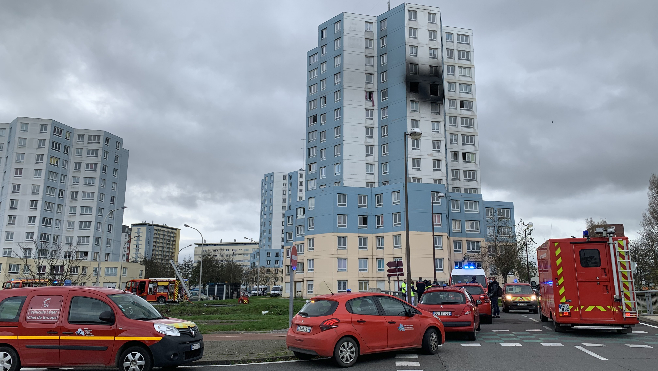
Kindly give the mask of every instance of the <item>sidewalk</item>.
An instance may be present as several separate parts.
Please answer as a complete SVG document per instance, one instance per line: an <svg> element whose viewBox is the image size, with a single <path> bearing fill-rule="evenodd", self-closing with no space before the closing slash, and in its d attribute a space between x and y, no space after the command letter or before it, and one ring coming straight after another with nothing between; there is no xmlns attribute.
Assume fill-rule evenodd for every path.
<svg viewBox="0 0 658 371"><path fill-rule="evenodd" d="M223 364L246 363L270 361L294 359L293 353L287 350L285 341L286 337L286 331L277 331L275 332L224 332L204 335L204 355L202 359L193 363L198 365L205 364Z"/></svg>
<svg viewBox="0 0 658 371"><path fill-rule="evenodd" d="M658 315L640 315L639 318L640 322L644 322L650 324L658 326Z"/></svg>

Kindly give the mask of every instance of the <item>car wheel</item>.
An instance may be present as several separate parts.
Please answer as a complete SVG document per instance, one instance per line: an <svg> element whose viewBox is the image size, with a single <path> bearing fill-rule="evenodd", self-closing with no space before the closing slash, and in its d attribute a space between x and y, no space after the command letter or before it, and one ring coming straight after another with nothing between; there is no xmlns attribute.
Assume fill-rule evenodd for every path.
<svg viewBox="0 0 658 371"><path fill-rule="evenodd" d="M548 317L544 316L542 312L540 311L539 310L540 320L542 322L548 322Z"/></svg>
<svg viewBox="0 0 658 371"><path fill-rule="evenodd" d="M298 352L293 352L296 358L300 359L301 360L309 360L313 358L315 356L310 354Z"/></svg>
<svg viewBox="0 0 658 371"><path fill-rule="evenodd" d="M334 351L334 360L338 366L343 367L349 367L356 363L359 353L359 347L357 342L353 338L349 337L344 337L339 340L336 345Z"/></svg>
<svg viewBox="0 0 658 371"><path fill-rule="evenodd" d="M135 346L136 347L130 347L124 350L119 359L119 369L122 371L150 371L152 367L152 364L150 356L144 348Z"/></svg>
<svg viewBox="0 0 658 371"><path fill-rule="evenodd" d="M166 300L164 296L159 296L161 297L158 297L157 301L159 302L157 303L164 304L166 303Z"/></svg>
<svg viewBox="0 0 658 371"><path fill-rule="evenodd" d="M2 366L2 371L15 371L20 369L20 361L18 355L14 349L9 347L0 347L0 363Z"/></svg>
<svg viewBox="0 0 658 371"><path fill-rule="evenodd" d="M438 353L439 348L441 344L441 341L439 336L439 332L434 328L429 328L425 333L423 337L422 346L424 352L432 355Z"/></svg>
<svg viewBox="0 0 658 371"><path fill-rule="evenodd" d="M467 336L468 340L475 341L477 340L477 330L475 326L473 327L473 331L468 333Z"/></svg>
<svg viewBox="0 0 658 371"><path fill-rule="evenodd" d="M553 321L554 331L560 333L567 331L562 327L553 319Z"/></svg>

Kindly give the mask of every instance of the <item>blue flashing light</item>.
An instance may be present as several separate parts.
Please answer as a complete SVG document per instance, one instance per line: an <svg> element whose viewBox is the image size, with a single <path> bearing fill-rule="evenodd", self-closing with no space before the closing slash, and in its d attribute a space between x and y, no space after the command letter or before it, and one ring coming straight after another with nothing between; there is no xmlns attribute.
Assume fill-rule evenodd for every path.
<svg viewBox="0 0 658 371"><path fill-rule="evenodd" d="M589 236L589 234L588 230L584 230L583 233L583 238L585 238Z"/></svg>
<svg viewBox="0 0 658 371"><path fill-rule="evenodd" d="M518 279L514 279L514 283L518 283Z"/></svg>
<svg viewBox="0 0 658 371"><path fill-rule="evenodd" d="M296 267L294 265L292 268L293 271L296 271Z"/></svg>

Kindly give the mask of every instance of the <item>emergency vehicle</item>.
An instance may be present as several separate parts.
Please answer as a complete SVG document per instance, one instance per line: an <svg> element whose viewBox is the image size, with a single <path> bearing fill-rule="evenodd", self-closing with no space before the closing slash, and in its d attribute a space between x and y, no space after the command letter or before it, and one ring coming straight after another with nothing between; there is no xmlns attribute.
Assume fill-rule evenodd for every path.
<svg viewBox="0 0 658 371"><path fill-rule="evenodd" d="M450 284L454 285L462 283L471 283L473 277L475 276L477 282L483 287L487 287L487 284L484 269L479 268L475 268L475 265L469 266L465 265L464 268L456 268L452 270Z"/></svg>
<svg viewBox="0 0 658 371"><path fill-rule="evenodd" d="M556 332L562 332L567 328L606 329L615 329L622 333L631 333L631 326L638 324L638 315L630 259L628 237L615 237L615 228L597 228L596 233L599 237L590 237L585 230L583 238L549 239L537 251L540 288L540 318L542 322L553 321Z"/></svg>
<svg viewBox="0 0 658 371"><path fill-rule="evenodd" d="M124 290L134 293L139 296L150 302L157 302L161 304L168 302L176 302L189 300L185 294L182 286L178 280L174 278L149 278L145 279L134 279L127 282Z"/></svg>
<svg viewBox="0 0 658 371"><path fill-rule="evenodd" d="M3 289L7 289L27 287L36 287L51 286L51 281L44 279L13 279L8 281L3 284Z"/></svg>
<svg viewBox="0 0 658 371"><path fill-rule="evenodd" d="M537 296L529 283L505 283L503 289L504 295L502 299L503 307L503 312L509 312L510 310L527 310L533 313L538 313L538 307Z"/></svg>

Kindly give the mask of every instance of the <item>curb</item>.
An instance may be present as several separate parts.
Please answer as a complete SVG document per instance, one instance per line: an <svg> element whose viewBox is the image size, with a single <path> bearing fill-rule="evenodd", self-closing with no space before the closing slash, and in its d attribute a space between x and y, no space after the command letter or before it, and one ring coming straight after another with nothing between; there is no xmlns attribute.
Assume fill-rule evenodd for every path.
<svg viewBox="0 0 658 371"><path fill-rule="evenodd" d="M655 326L658 326L658 320L656 319L654 319L648 318L644 316L640 316L639 318L640 322L644 322Z"/></svg>

